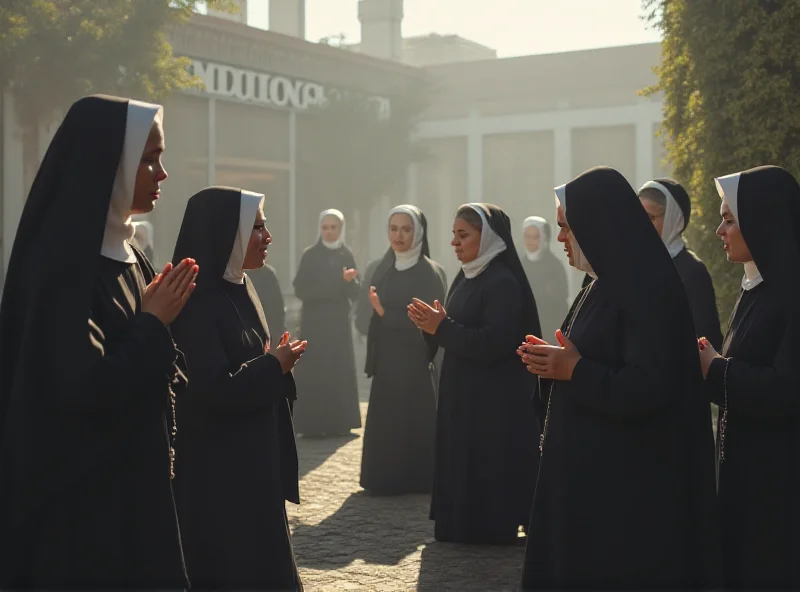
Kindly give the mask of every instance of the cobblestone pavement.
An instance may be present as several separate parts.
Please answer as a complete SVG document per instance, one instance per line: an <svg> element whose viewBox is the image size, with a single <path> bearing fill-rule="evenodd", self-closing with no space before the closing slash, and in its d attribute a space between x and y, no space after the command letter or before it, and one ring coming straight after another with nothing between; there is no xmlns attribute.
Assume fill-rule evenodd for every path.
<svg viewBox="0 0 800 592"><path fill-rule="evenodd" d="M296 558L306 590L363 590L386 591L410 590L433 591L445 590L484 591L515 590L520 580L524 547L488 547L436 543L433 538L433 524L428 518L429 496L372 497L364 493L358 484L359 478L363 430L354 430L350 437L298 439L301 505L287 504ZM364 377L360 385L362 417L366 416L369 383ZM363 345L356 341L357 368L363 368Z"/></svg>

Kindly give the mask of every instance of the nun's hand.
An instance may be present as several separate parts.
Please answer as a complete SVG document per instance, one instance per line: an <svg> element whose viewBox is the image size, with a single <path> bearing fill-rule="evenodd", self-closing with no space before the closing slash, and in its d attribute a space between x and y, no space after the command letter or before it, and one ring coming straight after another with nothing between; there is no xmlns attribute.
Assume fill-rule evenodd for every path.
<svg viewBox="0 0 800 592"><path fill-rule="evenodd" d="M447 316L446 311L439 301L435 299L433 307L414 297L408 307L408 316L420 330L432 335L436 333L439 325Z"/></svg>
<svg viewBox="0 0 800 592"><path fill-rule="evenodd" d="M532 353L523 356L523 360L528 356L526 364L528 371L543 378L566 381L571 380L574 369L581 357L580 353L574 344L558 329L556 336L561 346L534 344L528 346Z"/></svg>
<svg viewBox="0 0 800 592"><path fill-rule="evenodd" d="M357 276L357 270L350 268L345 267L343 270L343 279L347 282L352 282Z"/></svg>
<svg viewBox="0 0 800 592"><path fill-rule="evenodd" d="M379 297L376 290L376 286L371 286L369 289L369 298L372 306L375 312L380 316L384 316L385 310L381 304Z"/></svg>
<svg viewBox="0 0 800 592"><path fill-rule="evenodd" d="M530 365L533 355L533 345L550 345L549 343L533 335L526 335L526 341L519 346L516 354L520 356L523 363L526 367Z"/></svg>
<svg viewBox="0 0 800 592"><path fill-rule="evenodd" d="M288 342L289 338L289 332L284 332L281 338L279 343L279 347L284 345ZM269 340L265 345L264 352L266 354L270 352L271 345Z"/></svg>
<svg viewBox="0 0 800 592"><path fill-rule="evenodd" d="M702 373L704 378L706 377L711 364L716 358L722 358L722 357L705 337L698 338L698 345L701 367Z"/></svg>
<svg viewBox="0 0 800 592"><path fill-rule="evenodd" d="M183 260L173 269L172 263L168 263L146 288L143 296L141 312L155 315L165 326L170 325L180 313L195 287L195 282L199 269L194 260L188 258Z"/></svg>
<svg viewBox="0 0 800 592"><path fill-rule="evenodd" d="M285 338L281 340L281 344L276 348L274 352L270 351L268 355L274 356L280 362L282 373L286 374L292 370L306 349L307 342L298 340L288 341L288 333L285 333Z"/></svg>

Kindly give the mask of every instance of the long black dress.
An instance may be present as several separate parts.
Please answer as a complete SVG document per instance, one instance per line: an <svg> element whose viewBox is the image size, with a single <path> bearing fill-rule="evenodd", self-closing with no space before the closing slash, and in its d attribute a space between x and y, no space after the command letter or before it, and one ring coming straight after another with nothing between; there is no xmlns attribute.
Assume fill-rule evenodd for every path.
<svg viewBox="0 0 800 592"><path fill-rule="evenodd" d="M430 493L433 482L436 406L432 370L432 353L419 330L408 317L407 307L413 297L429 302L445 300L445 273L438 264L423 255L413 267L399 272L394 266L394 255L391 251L385 257L370 264L365 275L364 287L357 311L356 326L361 333L368 335L367 375L372 377L368 412L365 428L360 483L365 490L377 494ZM375 286L385 312L382 317L374 313L368 297L370 285Z"/></svg>
<svg viewBox="0 0 800 592"><path fill-rule="evenodd" d="M126 128L127 100L92 96L74 103L50 146L32 187L17 234L0 311L0 364L2 368L0 408L0 587L4 589L34 588L57 589L179 589L188 586L170 480L170 385L179 397L186 380L177 363L182 361L167 328L153 315L141 313L143 290L155 274L141 252L135 250L136 263L123 263L100 256L106 218ZM58 236L63 256L44 273L30 272L52 257L53 243L44 237ZM92 174L65 164L78 155L92 164ZM81 227L82 233L57 233L62 227Z"/></svg>
<svg viewBox="0 0 800 592"><path fill-rule="evenodd" d="M518 526L526 524L529 516L535 480L537 457L535 447L539 432L532 399L537 383L520 362L515 350L528 334L538 335L539 326L535 303L515 250L507 217L497 206L484 205L486 216L495 232L506 242L507 250L493 260L483 272L470 280L460 271L450 289L446 305L448 317L441 322L435 334L426 338L444 349L437 414L435 474L430 516L435 522L436 541L484 544L514 544L518 537Z"/></svg>
<svg viewBox="0 0 800 592"><path fill-rule="evenodd" d="M715 293L710 275L702 261L692 252L687 249L684 249L673 258L673 262L680 276L688 298L697 337L706 337L715 349L720 349L722 342L722 337Z"/></svg>
<svg viewBox="0 0 800 592"><path fill-rule="evenodd" d="M705 587L715 584L719 569L714 492L713 443L709 406L702 400L702 379L690 312L680 280L659 237L626 180L613 169L599 168L585 173L566 186L566 218L599 278L581 291L562 328L582 355L569 381L543 381L542 394L549 397L549 410L545 418L542 453L523 572L523 589L635 589ZM618 239L608 242L607 232Z"/></svg>
<svg viewBox="0 0 800 592"><path fill-rule="evenodd" d="M724 439L724 461L719 461L719 491L723 564L726 588L735 589L800 589L800 397L797 384L797 363L800 358L800 336L794 275L789 271L798 259L800 236L795 225L800 217L800 191L788 172L764 166L742 175L738 193L739 226L764 282L741 292L721 352L729 361L721 359L713 361L706 377L706 386L712 401L720 406L718 440Z"/></svg>
<svg viewBox="0 0 800 592"><path fill-rule="evenodd" d="M256 291L264 311L265 316L271 332L277 338L286 330L285 309L285 303L275 268L269 265L264 265L264 267L248 272L248 276Z"/></svg>
<svg viewBox="0 0 800 592"><path fill-rule="evenodd" d="M196 293L174 324L175 341L184 349L192 385L177 403L180 438L177 452L176 497L187 566L194 589L294 590L301 587L292 549L284 499L298 503L298 466L289 405L295 393L291 374L283 375L278 359L263 352L270 337L263 311L251 282L236 285L222 279L238 226L239 193L233 189L209 188L190 198L174 256L177 261L190 251L207 275L199 277ZM214 242L207 239L212 227L219 236Z"/></svg>
<svg viewBox="0 0 800 592"><path fill-rule="evenodd" d="M350 250L345 246L331 250L320 241L304 251L294 283L295 296L303 302L299 336L308 342L307 350L293 372L297 383L298 399L294 411L295 432L308 436L345 434L361 425L351 319L351 305L358 299L360 284L358 278L349 283L343 279L343 268L355 268L355 260Z"/></svg>
<svg viewBox="0 0 800 592"><path fill-rule="evenodd" d="M530 261L523 255L520 259L535 297L544 339L552 342L556 330L560 327L568 309L568 286L566 272L563 265L549 248L545 248L538 261Z"/></svg>

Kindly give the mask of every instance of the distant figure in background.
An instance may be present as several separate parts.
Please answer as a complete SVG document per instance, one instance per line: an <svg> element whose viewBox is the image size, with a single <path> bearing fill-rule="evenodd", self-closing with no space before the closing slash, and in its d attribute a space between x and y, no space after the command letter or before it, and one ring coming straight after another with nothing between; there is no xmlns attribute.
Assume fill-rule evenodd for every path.
<svg viewBox="0 0 800 592"><path fill-rule="evenodd" d="M565 268L550 249L551 237L551 227L545 219L537 216L532 216L525 219L522 226L524 237L524 253L520 259L535 297L544 339L552 338L567 314L568 283Z"/></svg>
<svg viewBox="0 0 800 592"><path fill-rule="evenodd" d="M645 184L639 191L639 198L650 219L661 236L681 278L689 301L697 337L706 337L716 350L721 347L722 337L714 290L711 278L703 262L693 253L686 248L682 235L690 220L691 204L688 194L682 185L671 179L656 179Z"/></svg>
<svg viewBox="0 0 800 592"><path fill-rule="evenodd" d="M285 303L275 268L266 263L262 268L249 271L248 276L260 299L271 334L279 335L286 331Z"/></svg>
<svg viewBox="0 0 800 592"><path fill-rule="evenodd" d="M139 221L133 221L134 234L131 240L131 243L145 253L148 259L152 262L154 261L154 232L152 224L148 221L143 220Z"/></svg>
<svg viewBox="0 0 800 592"><path fill-rule="evenodd" d="M295 373L299 398L293 411L296 433L306 436L344 435L361 426L351 319L351 306L358 298L360 285L353 254L345 244L345 218L339 210L331 209L321 212L319 219L319 236L316 244L306 249L302 256L294 282L295 294L302 303L299 336L312 344Z"/></svg>
<svg viewBox="0 0 800 592"><path fill-rule="evenodd" d="M414 297L430 302L444 300L446 280L443 268L429 258L426 218L419 209L411 205L402 205L391 209L388 221L389 248L383 258L372 262L367 269L356 316L356 326L359 332L368 336L366 371L372 382L365 430L360 483L364 489L374 494L387 495L430 492L433 480L436 413L436 404L431 364L437 348L429 348L421 332L409 318L407 308Z"/></svg>

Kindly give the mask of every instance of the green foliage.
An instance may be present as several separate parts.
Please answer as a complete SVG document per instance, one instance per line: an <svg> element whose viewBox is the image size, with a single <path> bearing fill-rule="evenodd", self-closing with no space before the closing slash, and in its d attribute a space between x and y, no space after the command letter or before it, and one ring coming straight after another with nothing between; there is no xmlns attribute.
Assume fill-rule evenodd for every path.
<svg viewBox="0 0 800 592"><path fill-rule="evenodd" d="M160 100L173 90L199 85L199 81L186 72L187 60L175 57L166 38L167 29L187 20L200 3L196 0L3 0L0 4L0 90L10 89L15 99L22 126L30 127L68 105L81 96L93 93L115 94L149 100ZM213 0L209 4L225 10L236 10L231 0Z"/></svg>
<svg viewBox="0 0 800 592"><path fill-rule="evenodd" d="M764 164L773 164L785 167L796 175L800 172L800 37L797 33L800 20L800 0L643 0L651 23L662 31L664 37L662 63L658 71L659 83L647 92L664 92L666 102L664 125L669 159L679 180L687 185L693 197L693 221L688 232L689 245L704 259L712 274L723 320L727 319L735 299L742 273L741 266L728 263L714 232L719 222L719 198L712 178Z"/></svg>

